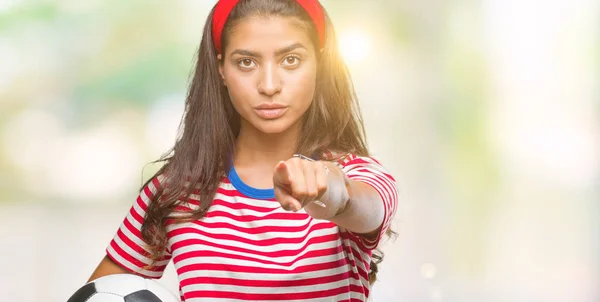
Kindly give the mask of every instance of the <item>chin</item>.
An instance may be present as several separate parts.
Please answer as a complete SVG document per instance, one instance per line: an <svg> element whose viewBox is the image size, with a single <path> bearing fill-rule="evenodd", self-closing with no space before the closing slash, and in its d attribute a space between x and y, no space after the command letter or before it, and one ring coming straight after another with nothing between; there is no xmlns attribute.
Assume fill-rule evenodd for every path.
<svg viewBox="0 0 600 302"><path fill-rule="evenodd" d="M261 132L267 134L280 134L285 132L291 128L295 123L292 123L288 121L282 120L278 120L264 121L264 120L252 125Z"/></svg>

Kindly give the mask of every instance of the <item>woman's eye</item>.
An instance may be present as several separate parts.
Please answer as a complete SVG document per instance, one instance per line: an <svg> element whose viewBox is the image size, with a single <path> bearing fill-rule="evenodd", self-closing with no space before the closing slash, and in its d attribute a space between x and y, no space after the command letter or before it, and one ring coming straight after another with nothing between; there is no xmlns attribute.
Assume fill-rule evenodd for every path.
<svg viewBox="0 0 600 302"><path fill-rule="evenodd" d="M238 65L244 68L250 68L254 67L255 62L250 59L242 59L238 61Z"/></svg>
<svg viewBox="0 0 600 302"><path fill-rule="evenodd" d="M299 64L300 59L298 57L294 56L289 56L283 59L285 60L283 61L284 65L289 66L294 66L298 64Z"/></svg>

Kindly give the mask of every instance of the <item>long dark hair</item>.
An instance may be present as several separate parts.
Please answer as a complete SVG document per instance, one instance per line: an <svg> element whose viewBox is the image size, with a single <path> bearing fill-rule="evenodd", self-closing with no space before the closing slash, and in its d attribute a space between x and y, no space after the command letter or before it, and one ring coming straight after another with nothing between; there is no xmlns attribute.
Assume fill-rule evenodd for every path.
<svg viewBox="0 0 600 302"><path fill-rule="evenodd" d="M161 187L149 204L142 227L142 236L148 246L152 259L156 260L163 256L166 250L168 238L166 224L172 222L192 221L202 218L212 203L214 195L223 177L231 167L235 141L240 129L240 116L233 107L226 88L221 82L218 67L217 53L212 36L212 23L213 9L207 19L198 51L195 68L188 92L179 136L172 149L155 162L165 163L144 187L155 177L162 176ZM347 68L340 56L332 23L325 12L326 40L322 50L318 49L319 42L314 24L302 7L292 0L241 0L232 11L223 31L222 50L226 49L228 35L237 22L250 15L296 17L308 31L319 57L315 98L302 119L302 129L298 142L298 153L309 155L320 154L327 150L368 156L364 127L354 88ZM175 216L177 207L187 202L192 191L199 196L200 205L197 209ZM377 250L373 256L369 278L373 282L378 264L382 256Z"/></svg>

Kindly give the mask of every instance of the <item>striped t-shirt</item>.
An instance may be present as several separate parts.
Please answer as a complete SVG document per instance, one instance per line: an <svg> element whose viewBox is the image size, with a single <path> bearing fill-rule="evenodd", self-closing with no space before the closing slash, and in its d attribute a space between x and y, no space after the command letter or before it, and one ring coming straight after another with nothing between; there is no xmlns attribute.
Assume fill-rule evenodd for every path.
<svg viewBox="0 0 600 302"><path fill-rule="evenodd" d="M327 220L314 219L303 210L296 212L284 211L274 197L273 189L257 189L244 184L233 168L222 180L212 203L204 218L192 222L169 225L167 254L150 270L144 269L150 262L140 231L148 203L160 187L161 178L154 178L142 191L107 248L106 252L113 261L131 272L150 278L160 278L169 261L173 261L178 276L181 299L188 302L205 301L366 301L369 295L370 286L368 276L372 251L377 245L382 235L388 228L397 207L397 192L394 178L373 158L348 155L337 162L350 179L363 182L372 186L381 196L384 203L385 214L381 231L375 239L368 239L346 230ZM198 207L197 195L192 195L191 208Z"/></svg>

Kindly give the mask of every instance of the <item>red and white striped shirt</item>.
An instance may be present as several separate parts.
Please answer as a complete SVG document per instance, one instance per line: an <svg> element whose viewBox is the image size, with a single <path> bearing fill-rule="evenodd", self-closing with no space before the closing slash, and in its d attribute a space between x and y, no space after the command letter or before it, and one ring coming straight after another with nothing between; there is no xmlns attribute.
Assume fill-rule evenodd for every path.
<svg viewBox="0 0 600 302"><path fill-rule="evenodd" d="M397 191L394 178L373 158L349 155L337 162L350 179L363 182L372 186L381 196L384 203L385 214L381 231L375 240L370 240L340 227L330 221L314 219L303 210L294 213L283 210L275 199L272 189L257 189L244 184L233 169L223 179L205 217L193 222L168 225L168 253L150 271L143 268L151 262L140 232L148 203L159 186L160 177L153 180L142 191L107 248L106 252L111 259L129 271L150 278L160 278L167 264L172 260L178 275L182 300L190 302L203 301L366 301L369 295L370 286L368 280L369 267L372 251L377 245L383 233L388 229L397 207ZM192 195L191 208L198 206L197 196Z"/></svg>

